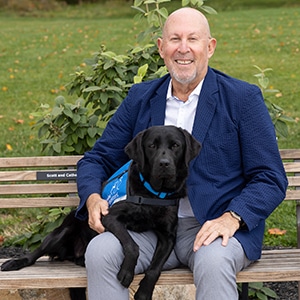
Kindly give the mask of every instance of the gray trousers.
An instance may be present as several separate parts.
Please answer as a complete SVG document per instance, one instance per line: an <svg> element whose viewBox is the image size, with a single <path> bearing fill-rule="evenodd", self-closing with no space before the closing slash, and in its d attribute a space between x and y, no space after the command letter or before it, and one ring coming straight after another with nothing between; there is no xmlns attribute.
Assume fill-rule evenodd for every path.
<svg viewBox="0 0 300 300"><path fill-rule="evenodd" d="M179 219L176 244L174 249L163 269L170 269L178 267L181 264L188 266L193 272L196 289L196 300L231 300L238 299L238 295L236 283L236 273L251 263L245 255L241 245L235 238L231 238L227 246L225 247L221 245L221 238L216 239L213 243L208 246L202 246L195 254L193 251L193 245L195 237L201 227L195 218L191 218ZM88 281L88 300L129 300L129 294L128 289L124 288L119 282L116 276L119 270L124 257L121 245L114 235L108 232L105 232L95 237L89 244L85 256ZM140 248L140 252L138 262L136 266L135 273L143 273L149 265L155 249L156 243L156 236L152 231L141 233L129 232Z"/></svg>

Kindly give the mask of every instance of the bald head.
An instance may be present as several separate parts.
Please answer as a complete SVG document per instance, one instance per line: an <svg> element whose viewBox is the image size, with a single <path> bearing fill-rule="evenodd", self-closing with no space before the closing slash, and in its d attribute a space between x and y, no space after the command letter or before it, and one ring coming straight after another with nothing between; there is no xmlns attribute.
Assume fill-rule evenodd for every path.
<svg viewBox="0 0 300 300"><path fill-rule="evenodd" d="M163 37L168 34L169 30L174 26L172 25L180 23L184 26L188 25L190 22L195 28L196 29L201 30L201 34L202 33L204 38L208 38L211 37L209 24L207 18L199 11L195 9L187 7L176 10L171 14L170 14L165 23L163 29Z"/></svg>

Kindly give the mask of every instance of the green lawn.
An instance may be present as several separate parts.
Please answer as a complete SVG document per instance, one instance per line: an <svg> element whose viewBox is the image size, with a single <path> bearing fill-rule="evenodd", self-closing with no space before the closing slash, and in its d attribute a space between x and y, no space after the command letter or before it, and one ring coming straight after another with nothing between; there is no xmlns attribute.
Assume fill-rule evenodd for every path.
<svg viewBox="0 0 300 300"><path fill-rule="evenodd" d="M54 13L46 13L40 17L21 17L4 12L0 13L1 38L0 43L0 94L1 98L0 107L0 155L5 156L38 155L41 149L36 138L37 134L31 127L36 121L31 115L41 103L48 103L51 107L57 94L67 94L63 87L71 80L70 75L88 58L99 48L100 44L105 44L110 50L121 53L136 43L136 36L146 24L133 19L134 12L128 5L120 7L113 1L111 5L89 5L78 8L73 7ZM269 73L271 88L280 89L282 96L272 100L286 109L287 113L296 118L299 118L300 102L300 86L299 82L300 72L297 62L300 58L300 31L300 7L281 7L283 8L225 10L209 17L213 34L218 40L217 50L210 65L229 74L256 84L254 63L262 68L272 67L274 72ZM280 140L278 145L282 148L300 147L300 130L298 124L291 126L291 137L286 140ZM215 0L211 0L209 4L213 6ZM68 101L74 102L74 97Z"/></svg>
<svg viewBox="0 0 300 300"><path fill-rule="evenodd" d="M56 12L39 13L39 15L19 16L10 12L0 11L1 38L0 43L0 132L0 156L41 155L41 147L37 139L37 132L30 127L38 120L31 115L43 102L53 106L54 100L59 94L66 95L65 86L71 79L70 75L80 68L85 68L83 59L91 57L101 44L105 44L108 49L121 54L132 45L136 44L136 36L147 24L133 19L134 11L130 9L129 4L120 4L110 0L106 4L86 5L78 7L68 7ZM300 70L299 66L300 56L300 6L287 6L286 3L296 3L296 1L272 0L258 0L230 1L230 5L225 5L223 0L211 0L206 3L219 10L219 14L209 16L212 33L218 40L218 47L210 65L238 78L255 83L256 79L253 75L258 72L252 65L257 65L263 68L272 68L273 72L269 73L270 87L281 91L272 101L286 109L286 114L298 119L300 115ZM295 245L295 220L293 204L288 203L280 206L268 221L268 227L279 227L287 230L287 234L275 240L273 236L265 238L267 243ZM290 127L290 137L285 140L279 139L279 148L300 148L300 133L299 122ZM172 1L171 7L178 7L178 1ZM68 98L71 103L75 100L75 96ZM290 216L290 218L282 218L282 214Z"/></svg>

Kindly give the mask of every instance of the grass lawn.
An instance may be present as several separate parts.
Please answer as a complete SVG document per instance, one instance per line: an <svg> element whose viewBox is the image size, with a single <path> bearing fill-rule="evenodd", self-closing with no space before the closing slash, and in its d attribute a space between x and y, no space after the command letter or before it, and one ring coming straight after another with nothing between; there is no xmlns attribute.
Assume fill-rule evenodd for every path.
<svg viewBox="0 0 300 300"><path fill-rule="evenodd" d="M86 5L78 7L67 7L56 12L48 12L35 15L19 16L10 12L0 11L1 36L0 43L0 132L0 156L28 156L41 155L41 147L37 139L37 132L30 127L38 120L31 115L41 104L46 103L53 107L54 99L59 95L68 95L65 86L71 79L70 75L80 68L87 68L84 64L84 59L90 57L104 43L108 49L121 54L132 45L136 44L136 36L146 24L133 18L134 13L129 4L122 4L109 0L106 4ZM288 6L276 7L279 3L284 4L289 1L254 1L248 0L253 6L236 6L247 1L231 1L231 7L224 5L224 1L211 0L206 3L219 10L219 14L208 16L211 26L212 34L218 39L218 47L210 65L233 76L254 83L258 82L254 76L258 71L252 65L257 65L262 68L273 68L272 72L268 73L271 88L281 90L272 101L286 109L286 113L298 120L300 113L300 70L299 66L300 56L300 6ZM295 245L295 217L293 204L288 203L279 207L268 221L268 227L280 227L287 230L287 234L277 239L275 243ZM279 139L279 148L300 148L300 133L299 122L290 126L290 136L287 140ZM290 215L292 219L280 218L283 214ZM267 238L266 243L273 243L274 237ZM75 101L74 96L68 98L70 103ZM174 7L179 4L175 1Z"/></svg>

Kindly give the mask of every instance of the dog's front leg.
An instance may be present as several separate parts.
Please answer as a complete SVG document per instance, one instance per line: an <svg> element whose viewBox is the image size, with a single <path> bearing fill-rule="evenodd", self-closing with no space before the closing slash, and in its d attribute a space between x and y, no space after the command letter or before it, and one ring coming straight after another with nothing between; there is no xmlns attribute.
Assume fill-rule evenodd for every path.
<svg viewBox="0 0 300 300"><path fill-rule="evenodd" d="M146 272L144 277L141 281L138 289L134 297L135 300L151 300L154 288L156 283L159 278L162 269L170 254L174 247L175 242L175 238L174 234L172 234L165 232L164 233L160 232L156 232L158 239L156 249L154 254L150 265Z"/></svg>
<svg viewBox="0 0 300 300"><path fill-rule="evenodd" d="M111 214L106 215L108 216L103 217L102 222L106 229L112 233L117 237L121 244L123 249L124 255L124 259L121 266L120 270L117 276L118 279L124 287L128 288L130 285L134 277L134 272L136 264L138 259L139 253L139 247L134 241L129 234L124 224L118 220L118 217Z"/></svg>

